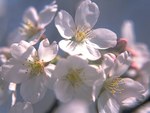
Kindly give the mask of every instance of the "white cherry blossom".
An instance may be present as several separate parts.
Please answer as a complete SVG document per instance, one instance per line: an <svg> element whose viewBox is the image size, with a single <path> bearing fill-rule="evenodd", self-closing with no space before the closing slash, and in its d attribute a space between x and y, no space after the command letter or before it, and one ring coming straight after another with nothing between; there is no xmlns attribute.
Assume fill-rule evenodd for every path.
<svg viewBox="0 0 150 113"><path fill-rule="evenodd" d="M38 51L26 41L22 41L19 43L15 43L11 45L11 53L13 58L8 62L2 66L2 75L4 79L10 82L19 83L21 83L20 93L24 100L33 103L35 103L42 99L45 94L46 90L49 86L50 89L49 83L51 79L51 74L55 67L56 66L50 63L49 62L54 59L57 54L58 50L58 47L55 41L50 46L48 39L45 39L40 42L40 43Z"/></svg>
<svg viewBox="0 0 150 113"><path fill-rule="evenodd" d="M91 60L96 60L100 58L101 56L101 55L98 49L105 49L110 48L115 46L117 42L116 40L117 38L116 34L112 31L104 28L92 29L93 27L96 23L98 19L99 15L99 9L97 5L89 0L84 0L86 1L81 2L76 11L75 18L75 23L71 15L67 12L63 10L59 11L55 19L55 25L58 30L60 34L64 39L59 42L59 45L62 50L72 55L82 54L85 58L87 58Z"/></svg>
<svg viewBox="0 0 150 113"><path fill-rule="evenodd" d="M105 65L105 69L103 65L102 64L102 68L104 68L105 74L101 76L101 79L95 82L93 99L95 99L98 95L98 109L100 113L119 113L119 109L122 104L123 101L131 97L139 98L142 94L144 92L144 88L140 83L129 78L121 78L121 74L122 76L127 70L130 65L131 61L131 58L127 52L125 50L125 52L120 54L117 58L111 57L107 55L104 57L106 58L103 63L113 62L111 63L114 64L109 66L112 68L106 68L107 66ZM111 105L115 105L115 107L113 106Z"/></svg>
<svg viewBox="0 0 150 113"><path fill-rule="evenodd" d="M22 40L25 40L29 42L33 45L36 44L44 33L46 29L44 28L53 20L53 16L54 17L57 10L57 6L55 2L55 1L49 5L45 6L43 10L42 10L38 13L36 9L33 7L29 7L25 12L23 16L23 20L22 27L18 27L20 28L11 33L10 36L11 39L9 43L11 44L15 42L18 42Z"/></svg>
<svg viewBox="0 0 150 113"><path fill-rule="evenodd" d="M60 101L65 102L71 101L73 99L81 99L89 101L92 101L92 87L95 81L99 78L97 70L89 65L87 61L80 58L76 56L70 56L66 59L61 59L57 64L54 72L53 75L57 80L54 85L54 89L56 96Z"/></svg>

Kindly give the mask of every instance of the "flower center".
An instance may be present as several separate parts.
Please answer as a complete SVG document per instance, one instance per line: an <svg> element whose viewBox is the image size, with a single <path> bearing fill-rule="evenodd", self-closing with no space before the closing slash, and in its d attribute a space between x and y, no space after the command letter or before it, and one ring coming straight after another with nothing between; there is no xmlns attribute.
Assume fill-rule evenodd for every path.
<svg viewBox="0 0 150 113"><path fill-rule="evenodd" d="M90 30L88 28L84 27L82 27L78 26L74 37L76 42L81 42L85 39L89 37L90 33Z"/></svg>
<svg viewBox="0 0 150 113"><path fill-rule="evenodd" d="M78 31L75 35L75 39L77 42L81 42L82 40L86 38L86 33L82 31Z"/></svg>
<svg viewBox="0 0 150 113"><path fill-rule="evenodd" d="M124 89L119 85L123 83L122 78L118 78L120 77L116 78L110 78L105 81L104 85L105 89L114 95L116 93L121 93Z"/></svg>
<svg viewBox="0 0 150 113"><path fill-rule="evenodd" d="M20 28L22 34L26 35L29 39L30 38L34 36L39 30L40 29L36 26L38 25L36 25L30 20L28 19L27 18L22 26L21 30Z"/></svg>
<svg viewBox="0 0 150 113"><path fill-rule="evenodd" d="M29 73L30 71L30 75L35 76L40 74L43 73L44 69L44 63L42 61L36 60L33 62L30 61L28 65L30 70Z"/></svg>
<svg viewBox="0 0 150 113"><path fill-rule="evenodd" d="M73 70L75 69L70 69L66 77L66 79L70 82L73 87L75 86L79 86L82 82L82 80L80 76L80 74L82 71L82 69L77 69Z"/></svg>

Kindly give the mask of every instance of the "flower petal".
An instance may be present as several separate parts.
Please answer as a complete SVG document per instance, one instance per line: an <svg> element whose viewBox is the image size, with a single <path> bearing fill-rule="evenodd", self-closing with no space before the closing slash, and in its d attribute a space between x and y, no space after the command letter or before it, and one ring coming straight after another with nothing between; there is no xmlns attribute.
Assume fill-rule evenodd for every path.
<svg viewBox="0 0 150 113"><path fill-rule="evenodd" d="M140 96L144 93L145 89L144 88L140 83L133 80L129 78L124 78L122 79L123 83L121 84L120 85L120 86L122 89L121 93L116 93L115 96L118 101L121 102L126 99L132 97L138 98Z"/></svg>
<svg viewBox="0 0 150 113"><path fill-rule="evenodd" d="M104 91L99 95L98 102L98 109L100 113L102 112L103 113L102 111L103 111L105 106L106 106L109 99L110 98L111 98L110 94L106 91ZM104 111L104 113L105 113L105 112Z"/></svg>
<svg viewBox="0 0 150 113"><path fill-rule="evenodd" d="M22 102L18 102L13 106L11 107L9 113L33 113L33 109L31 104L28 102L20 103Z"/></svg>
<svg viewBox="0 0 150 113"><path fill-rule="evenodd" d="M52 75L55 68L55 65L51 64L48 64L44 69L45 74L46 74L43 78L45 86L50 89L53 89L55 81L56 81L56 77L55 79Z"/></svg>
<svg viewBox="0 0 150 113"><path fill-rule="evenodd" d="M77 43L70 40L61 40L59 43L59 47L64 51L71 55L76 55L81 53L81 50L82 46L77 44Z"/></svg>
<svg viewBox="0 0 150 113"><path fill-rule="evenodd" d="M124 74L127 70L129 67L131 63L131 57L127 51L126 51L122 53L116 58L116 59L114 63L114 65L111 70L109 74L111 76L120 76Z"/></svg>
<svg viewBox="0 0 150 113"><path fill-rule="evenodd" d="M29 37L27 41L32 45L34 45L38 43L38 42L41 38L45 31L45 29L43 29L41 30L35 34L30 38Z"/></svg>
<svg viewBox="0 0 150 113"><path fill-rule="evenodd" d="M59 32L62 37L67 39L71 39L73 37L75 30L75 25L73 19L70 14L63 10L59 11L61 12L58 12L57 16L55 18L55 25Z"/></svg>
<svg viewBox="0 0 150 113"><path fill-rule="evenodd" d="M41 41L39 46L38 53L40 60L43 60L44 62L48 62L52 60L56 57L58 50L58 46L55 41L50 45L50 44L48 39L45 39Z"/></svg>
<svg viewBox="0 0 150 113"><path fill-rule="evenodd" d="M59 80L61 81L57 80L59 81L55 82L54 89L56 96L59 100L63 102L67 102L73 98L73 93L74 95L73 87L69 84L70 83L64 80Z"/></svg>
<svg viewBox="0 0 150 113"><path fill-rule="evenodd" d="M19 59L22 61L25 61L26 60L30 57L35 56L35 52L36 52L35 48L32 46L27 42L22 40L23 41L18 42L20 43L15 43L11 45L10 49L11 55L14 57L12 58Z"/></svg>
<svg viewBox="0 0 150 113"><path fill-rule="evenodd" d="M85 0L87 1L83 1L78 7L76 11L75 20L75 22L77 26L86 27L91 29L96 23L98 19L99 15L99 9L97 5L93 2L89 1L91 0Z"/></svg>
<svg viewBox="0 0 150 113"><path fill-rule="evenodd" d="M45 6L45 7L39 14L39 19L38 23L40 28L44 28L45 27L52 21L57 10L57 5L54 3L51 4L47 6Z"/></svg>
<svg viewBox="0 0 150 113"><path fill-rule="evenodd" d="M18 60L12 59L3 65L2 66L2 76L5 80L9 82L20 83L25 80L29 77L27 73L26 74L27 69L22 63L17 61Z"/></svg>
<svg viewBox="0 0 150 113"><path fill-rule="evenodd" d="M101 56L100 52L96 49L90 46L91 45L83 44L82 49L82 51L80 50L83 56L88 59L91 60L96 60L100 58Z"/></svg>
<svg viewBox="0 0 150 113"><path fill-rule="evenodd" d="M93 38L90 39L91 42L97 44L101 49L105 49L113 47L117 44L117 38L116 34L112 31L104 28L99 28L92 31Z"/></svg>
<svg viewBox="0 0 150 113"><path fill-rule="evenodd" d="M114 62L116 58L116 56L115 55L111 53L107 53L106 55L105 53L103 57L104 59L102 63L102 67L105 71L105 73L107 76L110 72L114 64Z"/></svg>
<svg viewBox="0 0 150 113"><path fill-rule="evenodd" d="M31 102L32 104L36 103L41 100L44 96L47 88L46 88L44 84L43 77L45 75L37 75L37 76L29 78L29 79L25 81L21 84L20 93L22 97L25 101Z"/></svg>
<svg viewBox="0 0 150 113"><path fill-rule="evenodd" d="M35 24L36 22L37 24L37 22L39 18L39 17L35 8L33 7L29 7L25 12L23 16L23 20L25 21L29 19L31 21Z"/></svg>
<svg viewBox="0 0 150 113"><path fill-rule="evenodd" d="M83 81L87 86L91 86L91 88L94 84L96 80L101 79L99 78L103 76L101 75L100 77L99 74L96 69L90 66L85 66L87 67L84 67L83 71L81 73L81 77L83 77Z"/></svg>

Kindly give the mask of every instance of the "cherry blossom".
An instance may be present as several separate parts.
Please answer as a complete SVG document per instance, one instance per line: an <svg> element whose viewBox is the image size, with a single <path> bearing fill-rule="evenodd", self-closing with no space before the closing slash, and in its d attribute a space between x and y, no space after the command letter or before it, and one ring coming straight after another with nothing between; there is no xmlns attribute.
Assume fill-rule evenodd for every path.
<svg viewBox="0 0 150 113"><path fill-rule="evenodd" d="M59 11L55 19L55 25L58 30L60 34L64 39L59 42L59 45L62 50L72 55L82 54L84 57L89 59L90 60L96 60L100 58L101 56L99 49L105 49L110 48L115 46L117 42L116 40L117 38L116 34L112 31L104 28L92 29L93 27L96 23L98 19L99 15L99 9L97 5L93 2L89 0L84 0L86 1L81 2L76 11L75 18L75 23L71 15L67 12L63 10Z"/></svg>

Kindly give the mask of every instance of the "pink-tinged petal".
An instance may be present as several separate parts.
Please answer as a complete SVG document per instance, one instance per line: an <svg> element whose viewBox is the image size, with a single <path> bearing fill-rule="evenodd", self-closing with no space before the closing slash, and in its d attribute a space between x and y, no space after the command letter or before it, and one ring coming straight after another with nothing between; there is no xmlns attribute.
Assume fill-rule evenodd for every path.
<svg viewBox="0 0 150 113"><path fill-rule="evenodd" d="M71 55L75 55L80 54L82 49L82 45L77 44L77 43L70 40L61 40L59 43L59 47L64 51Z"/></svg>
<svg viewBox="0 0 150 113"><path fill-rule="evenodd" d="M93 2L89 1L91 0L87 0L82 2L80 2L82 3L78 6L75 17L75 22L77 26L79 26L89 28L91 29L96 23L98 19L99 15L99 9L97 5Z"/></svg>
<svg viewBox="0 0 150 113"><path fill-rule="evenodd" d="M23 16L23 19L24 21L29 20L33 22L35 24L36 24L39 18L39 17L35 8L33 7L29 7L25 12Z"/></svg>
<svg viewBox="0 0 150 113"><path fill-rule="evenodd" d="M59 11L61 12L58 12L57 16L55 18L55 25L60 34L63 38L70 39L73 37L75 30L75 26L72 16L70 14L63 10Z"/></svg>
<svg viewBox="0 0 150 113"><path fill-rule="evenodd" d="M38 24L40 28L43 28L47 26L53 19L57 10L57 4L53 3L52 4L45 6L45 7L39 14L39 19Z"/></svg>
<svg viewBox="0 0 150 113"><path fill-rule="evenodd" d="M126 99L132 97L138 98L144 93L145 89L144 88L140 83L129 78L124 78L122 79L123 83L119 85L122 91L120 92L122 93L117 93L114 95L119 102L121 102Z"/></svg>
<svg viewBox="0 0 150 113"><path fill-rule="evenodd" d="M131 57L127 51L126 51L122 53L116 58L116 61L115 59L114 64L109 74L111 76L120 76L124 74L127 70L129 67L131 63Z"/></svg>
<svg viewBox="0 0 150 113"><path fill-rule="evenodd" d="M73 89L72 85L68 84L70 83L65 80L60 80L59 82L59 80L55 82L54 89L56 96L61 102L66 102L70 101L73 97L74 92Z"/></svg>
<svg viewBox="0 0 150 113"><path fill-rule="evenodd" d="M82 46L82 50L80 50L82 55L86 58L90 60L96 60L100 58L101 56L100 52L98 52L100 51L94 48L89 45L83 44Z"/></svg>
<svg viewBox="0 0 150 113"><path fill-rule="evenodd" d="M55 41L51 44L50 44L48 39L45 39L41 41L39 46L38 53L39 59L45 61L43 62L48 62L52 60L56 57L58 50L58 46L56 42Z"/></svg>
<svg viewBox="0 0 150 113"><path fill-rule="evenodd" d="M9 113L33 113L33 109L31 103L27 102L22 102L24 103L18 102L13 106L11 107Z"/></svg>
<svg viewBox="0 0 150 113"><path fill-rule="evenodd" d="M44 96L47 89L45 86L43 79L43 76L45 75L37 75L37 76L29 78L29 79L25 81L21 84L20 93L22 97L25 101L31 102L32 104L36 103L41 100Z"/></svg>
<svg viewBox="0 0 150 113"><path fill-rule="evenodd" d="M5 80L9 82L20 83L27 79L29 76L27 72L27 68L23 65L24 64L14 59L12 59L3 65L2 66L2 76Z"/></svg>
<svg viewBox="0 0 150 113"><path fill-rule="evenodd" d="M104 49L110 48L116 46L117 42L117 38L116 34L112 31L104 28L99 28L92 31L92 33L93 36L90 40L91 42L97 44L98 47L99 45L99 48Z"/></svg>

